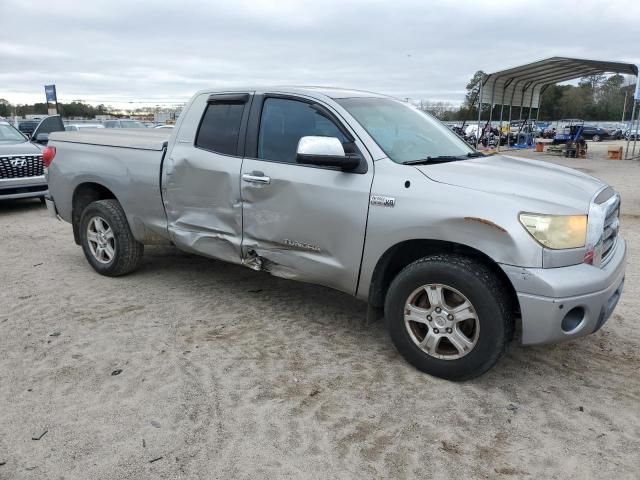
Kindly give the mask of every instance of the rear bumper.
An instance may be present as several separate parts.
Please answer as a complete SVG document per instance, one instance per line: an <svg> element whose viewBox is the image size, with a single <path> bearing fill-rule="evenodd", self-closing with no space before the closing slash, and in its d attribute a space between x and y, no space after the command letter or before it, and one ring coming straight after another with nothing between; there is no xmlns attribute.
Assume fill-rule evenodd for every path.
<svg viewBox="0 0 640 480"><path fill-rule="evenodd" d="M47 182L43 174L42 176L26 177L20 178L0 179L0 200L39 197L45 196L48 192Z"/></svg>
<svg viewBox="0 0 640 480"><path fill-rule="evenodd" d="M593 333L599 329L606 322L613 312L621 296L624 284L626 253L626 245L623 239L619 236L615 252L603 269L584 264L565 267L545 269L531 269L502 265L504 270L511 280L516 290L520 306L522 321L522 343L526 345L552 343L568 340Z"/></svg>
<svg viewBox="0 0 640 480"><path fill-rule="evenodd" d="M45 202L49 215L53 218L55 218L59 220L62 220L58 213L57 208L53 199L51 196L47 195L46 197L45 195Z"/></svg>

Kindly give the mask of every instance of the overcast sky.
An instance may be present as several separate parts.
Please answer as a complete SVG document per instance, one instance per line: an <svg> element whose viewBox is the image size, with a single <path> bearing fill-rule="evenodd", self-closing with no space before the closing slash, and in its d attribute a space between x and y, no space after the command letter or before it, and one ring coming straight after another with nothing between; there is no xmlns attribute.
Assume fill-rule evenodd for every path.
<svg viewBox="0 0 640 480"><path fill-rule="evenodd" d="M490 72L556 55L640 63L640 0L619 1L561 0L506 1L348 0L149 1L145 0L0 0L0 97L17 104L44 100L44 84L56 83L60 101L82 100L111 104L129 101L160 103L186 100L196 89L242 85L282 84L342 86L376 91L402 97L461 102L468 79L478 68Z"/></svg>

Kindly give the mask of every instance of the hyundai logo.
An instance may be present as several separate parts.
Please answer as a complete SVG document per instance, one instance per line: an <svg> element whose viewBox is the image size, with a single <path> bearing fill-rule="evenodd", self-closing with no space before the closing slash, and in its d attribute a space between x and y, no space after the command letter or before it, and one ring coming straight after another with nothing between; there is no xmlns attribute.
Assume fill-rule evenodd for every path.
<svg viewBox="0 0 640 480"><path fill-rule="evenodd" d="M10 162L13 168L22 168L26 166L27 165L27 161L28 160L19 158L17 159L11 159Z"/></svg>

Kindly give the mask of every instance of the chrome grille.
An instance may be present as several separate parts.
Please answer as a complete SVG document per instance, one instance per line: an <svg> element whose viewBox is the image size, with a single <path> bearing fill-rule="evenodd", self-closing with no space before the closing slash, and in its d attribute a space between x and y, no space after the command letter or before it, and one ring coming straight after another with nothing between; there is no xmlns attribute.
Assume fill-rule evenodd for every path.
<svg viewBox="0 0 640 480"><path fill-rule="evenodd" d="M30 177L43 175L44 169L42 159L42 155L38 154L39 155L18 155L0 156L0 179L6 179Z"/></svg>
<svg viewBox="0 0 640 480"><path fill-rule="evenodd" d="M604 229L602 239L602 262L605 263L613 252L617 239L619 228L619 221L620 201L618 196L615 201L610 205L607 211L604 223Z"/></svg>

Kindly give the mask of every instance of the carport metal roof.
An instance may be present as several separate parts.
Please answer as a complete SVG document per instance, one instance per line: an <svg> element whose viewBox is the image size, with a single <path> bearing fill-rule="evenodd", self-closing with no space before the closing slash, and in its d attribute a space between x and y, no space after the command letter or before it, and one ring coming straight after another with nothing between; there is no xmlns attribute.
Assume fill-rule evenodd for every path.
<svg viewBox="0 0 640 480"><path fill-rule="evenodd" d="M590 60L561 57L552 57L547 59L508 69L489 74L483 80L480 95L480 103L538 108L540 103L540 97L548 85L596 74L611 73L628 74L638 77L638 66L630 63Z"/></svg>
<svg viewBox="0 0 640 480"><path fill-rule="evenodd" d="M615 73L632 75L636 77L636 91L632 109L630 128L632 132L635 124L635 137L633 141L633 149L630 153L629 142L631 137L628 137L625 158L635 158L636 144L640 127L640 118L635 115L640 99L640 83L638 77L638 65L630 63L579 59L564 57L552 57L547 59L500 71L486 75L481 82L478 94L478 132L481 127L482 104L497 105L502 105L500 112L500 124L502 124L504 106L509 106L509 122L511 118L511 111L513 106L519 107L519 119L522 119L523 109L528 107L527 120L531 118L532 109L536 109L536 120L539 114L540 98L545 89L550 85L591 75L607 73ZM492 121L493 108L490 108L488 124ZM476 147L481 140L478 134Z"/></svg>

